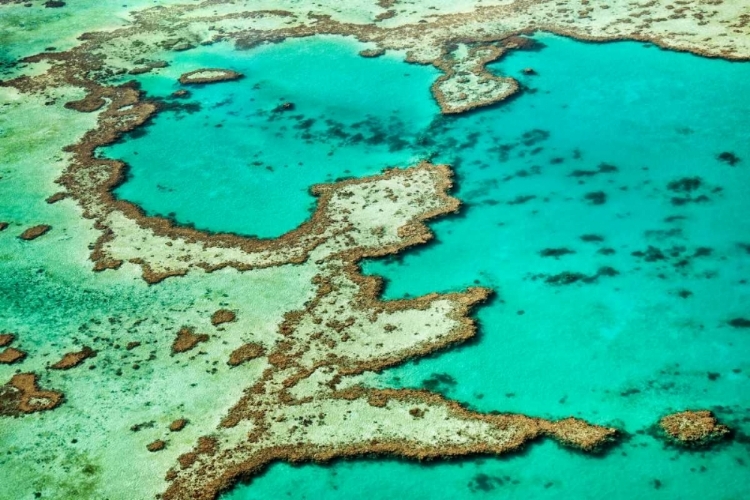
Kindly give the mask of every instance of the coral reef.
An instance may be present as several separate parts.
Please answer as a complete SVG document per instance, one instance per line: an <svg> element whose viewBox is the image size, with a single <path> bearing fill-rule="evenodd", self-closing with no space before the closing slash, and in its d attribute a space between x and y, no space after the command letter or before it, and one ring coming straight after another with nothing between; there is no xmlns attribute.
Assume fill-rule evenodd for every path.
<svg viewBox="0 0 750 500"><path fill-rule="evenodd" d="M19 237L19 238L26 241L30 241L40 237L48 232L51 228L51 226L42 224L26 229Z"/></svg>
<svg viewBox="0 0 750 500"><path fill-rule="evenodd" d="M727 426L720 424L711 411L705 410L693 411L689 410L668 415L659 420L659 426L669 441L676 444L687 447L705 447L727 438L731 435L731 431Z"/></svg>
<svg viewBox="0 0 750 500"><path fill-rule="evenodd" d="M10 347L0 352L0 364L13 364L22 361L26 357L26 353L13 347Z"/></svg>
<svg viewBox="0 0 750 500"><path fill-rule="evenodd" d="M242 74L231 70L210 68L211 69L201 69L182 74L179 79L179 82L184 85L187 84L205 84L212 83L235 80L242 78Z"/></svg>
<svg viewBox="0 0 750 500"><path fill-rule="evenodd" d="M208 341L209 337L207 334L195 334L193 328L187 327L182 327L178 332L176 337L172 345L172 354L182 353L193 349L199 343Z"/></svg>
<svg viewBox="0 0 750 500"><path fill-rule="evenodd" d="M85 360L96 356L96 351L95 351L89 347L84 347L81 351L66 353L61 360L50 366L50 368L60 370L67 370L75 367L81 364Z"/></svg>
<svg viewBox="0 0 750 500"><path fill-rule="evenodd" d="M60 405L64 398L63 394L55 391L45 390L40 389L37 382L38 376L32 373L20 373L13 376L9 382L0 387L0 416L20 416L25 414L51 410Z"/></svg>
<svg viewBox="0 0 750 500"><path fill-rule="evenodd" d="M41 202L62 200L57 187L38 198L45 209L56 210L75 205L85 219L76 228L93 236L89 249L92 269L113 281L131 279L136 268L151 287L167 279L187 279L228 268L249 280L264 270L285 267L305 276L312 292L301 307L289 307L264 344L237 338L234 309L217 311L210 321L227 333L211 358L203 360L203 349L188 356L168 356L188 351L210 338L187 326L142 357L152 339L131 340L129 331L119 347L97 350L99 356L133 360L133 370L165 352L168 359L153 376L173 377L188 388L175 368L207 363L205 384L212 386L210 414L181 425L173 421L169 445L148 431L164 432L154 416L142 418L118 445L135 453L157 452L133 461L145 481L127 487L132 498L211 499L242 477L248 478L274 460L318 461L369 454L387 454L418 459L511 452L545 436L584 451L598 451L617 438L617 430L572 418L553 421L516 414L489 414L472 411L431 391L372 389L356 377L444 349L474 337L476 326L469 313L491 293L482 288L389 301L381 300L382 281L361 275L358 263L364 258L395 254L432 238L424 221L459 210L459 202L448 194L452 181L450 168L425 162L408 169L390 169L379 175L311 187L319 205L309 221L279 238L266 240L227 234L210 234L147 215L135 205L115 198L111 191L126 179L127 164L99 157L96 150L138 130L169 107L145 98L135 83L113 84L115 77L159 70L164 51L182 51L228 39L242 50L288 38L328 34L350 36L369 44L362 56L373 57L391 51L402 53L409 62L433 65L443 72L431 89L444 114L459 113L501 101L521 89L515 79L490 72L486 65L513 50L532 50L525 35L544 30L590 41L637 40L712 57L746 60L750 54L746 5L734 2L697 3L670 8L664 3L603 3L530 0L469 3L445 15L414 2L378 1L378 12L364 11L357 23L334 9L334 4L261 10L249 1L217 0L182 4L169 3L135 12L123 27L72 35L73 47L29 55L0 87L16 100L41 101L67 118L87 118L85 132L67 144L59 182L70 201L49 206ZM17 372L0 390L0 417L17 417L53 409L64 401L61 392L40 389L38 374ZM695 441L725 434L721 425L698 413L665 419L664 430ZM241 77L230 69L202 69L181 75L183 84L202 84ZM593 276L571 271L545 277L548 284L590 283L618 272L603 266ZM73 367L92 355L92 349L65 354L61 367ZM580 180L617 171L604 163L593 171L575 170L572 175ZM44 370L44 386L80 376ZM224 376L245 389L229 403L221 398L229 387ZM49 224L28 228L20 237L29 241L50 231ZM205 315L183 322L177 312L163 331L205 320ZM531 131L521 142L528 147L547 138L545 131ZM598 190L583 197L591 205L604 205L607 194ZM674 198L673 204L709 201L690 192ZM734 166L741 160L729 152L718 154L717 160ZM236 309L243 321L251 312L246 303ZM536 197L528 194L507 203L520 205ZM82 394L66 387L67 397L78 402ZM745 328L743 321L728 320L731 326ZM66 409L42 415L52 419ZM168 418L185 414L182 407ZM496 150L501 159L509 148Z"/></svg>

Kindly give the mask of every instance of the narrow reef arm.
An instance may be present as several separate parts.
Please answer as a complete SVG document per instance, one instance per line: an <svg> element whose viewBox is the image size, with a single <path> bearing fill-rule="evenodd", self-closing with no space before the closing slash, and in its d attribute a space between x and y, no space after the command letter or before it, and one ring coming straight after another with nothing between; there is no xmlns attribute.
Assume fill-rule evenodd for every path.
<svg viewBox="0 0 750 500"><path fill-rule="evenodd" d="M261 425L264 429L262 438L256 433L247 434L234 428L222 429L212 440L210 453L195 452L198 459L178 471L172 470L171 483L163 498L167 500L188 499L210 500L240 478L249 479L271 462L280 460L294 462L325 462L337 458L362 456L371 454L395 456L419 460L456 457L480 454L498 455L518 450L533 439L548 435L567 445L586 451L597 451L614 439L617 430L589 424L575 417L555 422L514 414L485 414L469 411L457 403L428 392L409 390L383 390L356 387L338 392L327 398L316 398L306 403L278 406L266 412Z"/></svg>

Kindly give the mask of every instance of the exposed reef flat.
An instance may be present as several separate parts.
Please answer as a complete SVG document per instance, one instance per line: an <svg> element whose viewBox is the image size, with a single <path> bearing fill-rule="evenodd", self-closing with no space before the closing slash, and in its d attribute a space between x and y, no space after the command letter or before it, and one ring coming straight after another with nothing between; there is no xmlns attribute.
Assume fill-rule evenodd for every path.
<svg viewBox="0 0 750 500"><path fill-rule="evenodd" d="M233 311L225 309L220 309L213 313L211 317L211 321L212 325L217 326L226 323L232 322L236 320L236 315Z"/></svg>
<svg viewBox="0 0 750 500"><path fill-rule="evenodd" d="M668 415L659 420L659 426L670 442L687 447L706 447L728 438L731 434L729 427L720 423L711 411L705 410L691 411L689 410Z"/></svg>
<svg viewBox="0 0 750 500"><path fill-rule="evenodd" d="M179 330L175 339L172 345L172 353L175 354L182 353L191 350L196 347L199 343L208 341L209 336L205 334L198 334L194 333L194 329L188 327L184 327Z"/></svg>
<svg viewBox="0 0 750 500"><path fill-rule="evenodd" d="M209 498L231 485L237 476L255 473L274 459L326 461L337 456L385 453L417 458L511 451L538 436L549 435L571 446L591 451L609 442L617 434L614 429L596 426L574 419L555 423L518 415L490 416L477 414L427 392L366 389L346 383L351 376L384 367L437 350L473 336L475 325L466 316L473 305L486 299L488 291L478 288L455 294L434 294L411 300L379 302L380 280L359 276L354 264L364 253L378 252L383 247L393 251L427 238L426 228L419 221L457 208L457 201L443 193L450 185L449 169L424 163L408 170L391 170L382 176L341 182L326 189L326 207L341 206L337 213L346 213L350 229L334 239L346 247L343 251L324 243L315 250L312 261L317 263L316 294L303 310L288 312L279 329L284 339L266 354L269 364L262 377L228 413L211 437L210 452L201 452L206 443L177 459L181 463L167 474L171 484L164 498ZM422 418L415 418L409 411L415 407L425 409ZM413 200L408 206L397 203L404 198ZM376 213L384 213L388 217L372 217ZM357 308L345 307L356 302Z"/></svg>
<svg viewBox="0 0 750 500"><path fill-rule="evenodd" d="M201 69L185 73L180 76L179 81L182 85L191 84L205 84L236 80L242 78L242 74L231 70L210 68L212 69Z"/></svg>
<svg viewBox="0 0 750 500"><path fill-rule="evenodd" d="M506 453L544 436L585 451L596 451L615 439L616 430L572 417L554 421L517 414L489 414L471 410L429 391L363 388L357 376L440 350L474 337L476 327L469 312L490 295L484 288L391 301L380 300L381 280L362 276L357 263L363 258L393 254L431 239L425 220L457 211L460 203L446 193L453 183L449 167L425 163L371 177L313 186L319 205L310 221L278 239L266 240L209 234L175 225L166 219L148 217L136 206L114 198L110 191L125 179L125 164L100 158L95 150L146 124L160 109L131 84L113 85L111 79L136 71L165 51L182 51L221 40L235 40L239 48L316 34L346 34L373 45L371 56L387 50L405 51L408 61L437 66L447 75L432 87L444 113L455 113L498 102L517 90L514 79L492 76L484 66L509 50L523 50L516 36L542 29L592 41L635 39L714 57L746 59L749 53L747 7L727 2L695 5L524 1L453 5L447 14L423 8L416 1L366 5L356 15L325 7L300 9L294 2L278 2L274 10L254 10L253 2L210 2L186 5L171 4L135 13L131 24L115 30L84 33L75 48L30 55L0 90L10 103L7 114L21 124L28 111L66 125L40 147L16 133L10 162L15 171L35 177L34 195L51 224L65 223L70 234L59 238L57 229L34 244L53 272L65 274L65 268L107 271L86 277L86 286L125 302L129 294L151 297L150 308L132 306L125 320L103 306L94 321L80 323L76 334L92 341L100 366L72 372L42 371L50 353L56 359L76 349L70 340L30 351L22 366L41 374L0 371L9 382L0 388L0 417L14 417L55 409L30 418L3 420L21 465L8 465L10 487L24 495L41 489L51 498L151 498L213 498L240 477L249 477L273 460L314 461L374 453L420 458ZM36 459L39 447L50 446L37 435L66 436L49 452L83 457L64 433L104 431L122 446L98 450L103 466L89 467L83 495L55 477ZM244 298L232 297L236 318L211 324L210 313L223 306L224 279L238 289L250 282ZM131 451L134 482L112 467L124 449ZM220 324L223 343L208 341L208 335L177 328L192 323L203 332ZM65 275L64 303L90 298L71 292L78 279ZM190 411L190 426L169 435L168 423ZM60 191L51 179L58 177L68 196L51 206L43 202ZM42 151L47 171L34 170L28 151ZM283 297L256 296L269 282L283 291ZM64 246L69 263L64 262L46 244ZM22 282L42 278L35 268ZM82 408L97 408L81 422ZM135 281L137 270L151 287ZM88 439L89 451L102 446ZM28 126L41 124L29 115ZM38 222L23 219L26 228Z"/></svg>
<svg viewBox="0 0 750 500"><path fill-rule="evenodd" d="M0 387L0 416L11 416L16 417L31 413L52 410L62 403L64 396L59 392L39 389L37 375L32 373L20 373L15 375L4 385Z"/></svg>

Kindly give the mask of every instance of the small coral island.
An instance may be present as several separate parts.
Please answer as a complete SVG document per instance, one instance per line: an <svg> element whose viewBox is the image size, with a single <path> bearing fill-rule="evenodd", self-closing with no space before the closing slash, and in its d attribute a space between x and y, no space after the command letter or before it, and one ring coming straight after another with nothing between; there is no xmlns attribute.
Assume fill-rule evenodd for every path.
<svg viewBox="0 0 750 500"><path fill-rule="evenodd" d="M179 81L182 85L189 84L202 84L213 83L236 80L242 78L243 74L230 70L209 68L211 69L201 69L185 73L180 76Z"/></svg>
<svg viewBox="0 0 750 500"><path fill-rule="evenodd" d="M711 411L705 410L691 411L689 410L668 415L659 420L659 426L669 442L677 445L694 448L710 446L731 436L731 429L725 425L720 424Z"/></svg>

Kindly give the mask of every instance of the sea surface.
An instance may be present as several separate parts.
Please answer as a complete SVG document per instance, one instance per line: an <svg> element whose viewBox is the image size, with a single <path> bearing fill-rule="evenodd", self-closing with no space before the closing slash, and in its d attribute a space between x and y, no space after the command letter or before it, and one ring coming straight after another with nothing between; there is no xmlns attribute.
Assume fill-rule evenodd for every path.
<svg viewBox="0 0 750 500"><path fill-rule="evenodd" d="M548 418L576 416L625 429L624 441L601 456L584 455L545 440L511 456L417 463L390 459L347 460L325 465L274 464L263 475L225 495L223 500L290 499L636 498L741 499L750 496L750 329L732 326L731 320L750 316L750 64L708 59L633 42L594 44L539 33L539 50L514 52L490 66L493 71L519 79L524 91L509 101L464 115L443 118L429 90L438 70L403 62L403 53L368 60L357 55L366 46L341 37L315 37L238 52L226 43L166 56L171 66L159 74L138 76L146 93L168 104L149 126L102 152L130 163L130 177L115 193L148 211L205 230L275 238L307 220L316 203L308 188L316 183L374 174L387 167L411 165L423 158L453 165L457 181L453 194L464 202L461 213L430 222L435 240L397 256L363 263L364 272L387 278L386 300L481 285L495 289L494 299L475 312L481 328L475 341L395 368L371 378L374 385L433 389L480 411L516 412ZM663 414L686 409L709 409L737 431L734 440L708 451L684 451L670 447L654 436L653 426ZM245 74L242 80L192 87L188 99L170 99L180 73L203 67L228 68Z"/></svg>

